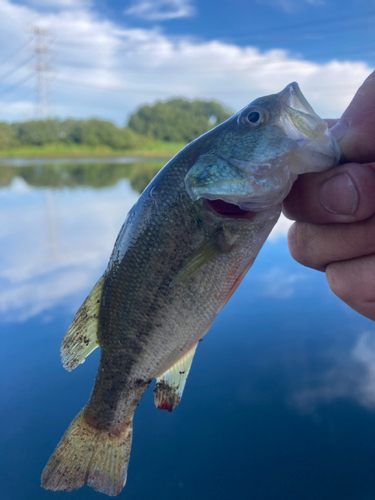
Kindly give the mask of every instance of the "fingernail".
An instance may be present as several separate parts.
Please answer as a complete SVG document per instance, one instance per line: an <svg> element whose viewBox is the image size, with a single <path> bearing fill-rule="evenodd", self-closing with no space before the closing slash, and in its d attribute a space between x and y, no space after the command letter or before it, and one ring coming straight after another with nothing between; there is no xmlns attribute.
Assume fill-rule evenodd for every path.
<svg viewBox="0 0 375 500"><path fill-rule="evenodd" d="M324 183L320 191L321 202L326 209L333 214L342 215L353 215L358 207L358 194L355 186L349 175L346 172L335 176Z"/></svg>
<svg viewBox="0 0 375 500"><path fill-rule="evenodd" d="M348 129L348 125L343 121L339 121L329 130L338 142L343 138L346 133Z"/></svg>

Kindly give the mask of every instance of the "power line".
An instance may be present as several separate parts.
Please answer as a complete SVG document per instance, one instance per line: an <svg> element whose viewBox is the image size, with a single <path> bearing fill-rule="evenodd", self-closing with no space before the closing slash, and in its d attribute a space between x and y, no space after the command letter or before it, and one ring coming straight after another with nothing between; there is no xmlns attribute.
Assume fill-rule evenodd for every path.
<svg viewBox="0 0 375 500"><path fill-rule="evenodd" d="M314 33L303 33L297 36L292 33L292 34L283 37L271 35L265 35L262 37L255 37L258 41L267 42L277 41L278 43L287 41L304 40L308 40L312 38L315 45L319 41L325 44L327 44L326 37L338 32L342 32L347 33L362 30L367 27L373 29L374 23L374 15L371 19L367 20L367 22L362 22L358 24L345 27L336 25L337 26L331 26L326 30L317 31ZM241 41L251 40L247 43L256 43L251 41L254 39L253 35L237 35L232 37L221 37L216 39L220 40L224 40L228 39L233 40L243 40Z"/></svg>
<svg viewBox="0 0 375 500"><path fill-rule="evenodd" d="M6 73L2 75L0 75L1 80L4 80L13 74L20 69L28 64L35 58L35 54L33 54L33 55L26 60L25 60L21 63Z"/></svg>
<svg viewBox="0 0 375 500"><path fill-rule="evenodd" d="M55 80L60 83L77 87L89 88L94 90L106 92L122 92L126 91L129 92L142 93L144 92L149 93L148 89L141 90L139 86L131 87L106 87L90 84L75 82L59 78Z"/></svg>
<svg viewBox="0 0 375 500"><path fill-rule="evenodd" d="M214 39L244 40L249 39L260 39L264 41L280 40L278 33L288 32L291 36L287 36L284 40L294 40L297 38L292 32L298 32L307 28L322 28L327 31L322 34L329 34L335 31L344 29L340 24L349 22L349 26L345 26L345 31L353 31L361 29L365 26L373 27L375 11L372 10L356 16L345 15L292 24L282 24L260 30L251 30L244 33L221 32L214 35ZM119 46L115 43L105 43L94 44L89 42L71 41L59 40L59 46L68 47L99 50L128 51L128 48ZM164 52L156 47L150 46L146 48L139 45L139 51L157 51ZM297 36L304 37L309 35L304 32ZM357 25L363 18L368 22ZM71 33L76 35L76 31ZM136 51L131 48L131 52Z"/></svg>
<svg viewBox="0 0 375 500"><path fill-rule="evenodd" d="M278 33L286 31L289 32L293 30L297 31L312 27L315 28L321 26L328 26L330 31L334 25L336 25L344 21L356 22L361 19L368 19L375 16L375 11L373 10L356 16L350 15L346 15L338 16L299 23L285 24L276 25L272 27L267 26L267 30L259 30L251 31L250 35L248 30L246 33L238 33L233 37L231 33L223 33L217 36L225 37L226 36L233 38L249 38L258 35L267 37L271 34Z"/></svg>
<svg viewBox="0 0 375 500"><path fill-rule="evenodd" d="M35 72L33 73L28 75L9 88L4 91L0 93L0 97L1 97L6 94L11 92L21 86L28 81L33 78L36 74Z"/></svg>
<svg viewBox="0 0 375 500"><path fill-rule="evenodd" d="M16 50L10 53L4 60L0 62L0 66L2 66L4 65L15 56L30 44L34 37L32 37L23 44L19 46Z"/></svg>
<svg viewBox="0 0 375 500"><path fill-rule="evenodd" d="M11 107L19 103L18 101L14 102L8 102L1 107L0 110L0 114L9 107ZM33 93L33 89L31 89L29 88L27 93L22 96L23 100L24 98L29 96Z"/></svg>

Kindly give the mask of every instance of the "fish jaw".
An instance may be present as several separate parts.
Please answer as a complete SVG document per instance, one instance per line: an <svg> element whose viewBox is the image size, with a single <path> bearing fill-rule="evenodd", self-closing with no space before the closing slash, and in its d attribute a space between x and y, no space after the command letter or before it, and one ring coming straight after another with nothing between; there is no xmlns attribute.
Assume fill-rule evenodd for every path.
<svg viewBox="0 0 375 500"><path fill-rule="evenodd" d="M341 150L324 121L317 115L304 97L296 83L291 83L279 93L257 99L230 119L226 128L215 141L209 151L199 157L185 177L185 186L190 197L195 201L202 197L211 200L218 200L237 205L243 210L256 211L268 210L271 206L281 203L288 193L299 174L322 171L337 165L341 157ZM257 121L252 123L258 117Z"/></svg>
<svg viewBox="0 0 375 500"><path fill-rule="evenodd" d="M293 82L283 89L278 95L280 96L281 112L277 126L285 133L285 135L296 141L299 147L294 150L289 161L289 166L290 172L298 175L309 172L310 173L323 171L339 164L342 157L342 152L340 147L328 128L327 123L318 116L303 95L297 83Z"/></svg>

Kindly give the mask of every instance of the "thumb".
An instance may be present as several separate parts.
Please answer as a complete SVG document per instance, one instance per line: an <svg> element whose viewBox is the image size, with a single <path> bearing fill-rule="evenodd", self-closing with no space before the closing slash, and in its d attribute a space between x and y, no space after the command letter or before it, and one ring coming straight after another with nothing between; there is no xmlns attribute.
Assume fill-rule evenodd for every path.
<svg viewBox="0 0 375 500"><path fill-rule="evenodd" d="M338 122L333 127L331 131L339 143L342 150L348 162L364 163L369 162L374 162L375 158L375 70L364 82L357 92L346 110Z"/></svg>

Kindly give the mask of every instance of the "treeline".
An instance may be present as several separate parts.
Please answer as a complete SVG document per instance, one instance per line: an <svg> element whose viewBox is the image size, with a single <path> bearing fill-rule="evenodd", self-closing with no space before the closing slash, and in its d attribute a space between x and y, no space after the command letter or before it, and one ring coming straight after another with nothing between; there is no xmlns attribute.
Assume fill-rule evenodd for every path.
<svg viewBox="0 0 375 500"><path fill-rule="evenodd" d="M49 119L45 120L35 120L8 124L4 122L0 123L0 149L7 149L22 146L43 146L47 144L59 144L57 143L85 145L93 147L100 145L106 145L113 149L130 149L139 146L142 142L142 138L127 127L118 127L114 124L108 121L98 119L80 120L69 119L62 121L55 119Z"/></svg>
<svg viewBox="0 0 375 500"><path fill-rule="evenodd" d="M152 140L187 143L214 127L231 116L231 112L215 101L190 101L183 99L174 99L164 102L158 102L153 105L143 105L130 117L128 125L124 127L118 127L112 122L94 118L86 120L67 119L67 120L52 119L10 123L0 122L0 149L8 149L23 146L43 146L49 144L85 145L92 147L104 145L116 150L122 150L140 148L146 142Z"/></svg>
<svg viewBox="0 0 375 500"><path fill-rule="evenodd" d="M158 102L153 105L145 105L141 107L130 117L128 125L131 129L139 133L157 140L176 142L184 142L188 143L230 117L233 113L215 101L190 101L183 99L174 99L164 102Z"/></svg>

